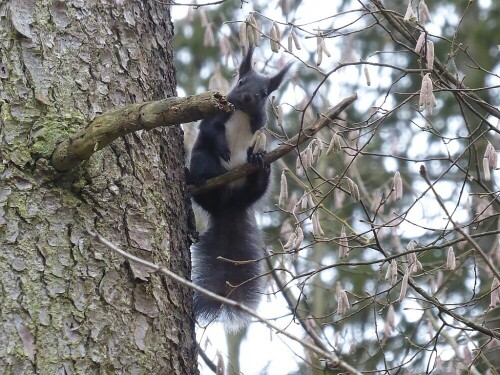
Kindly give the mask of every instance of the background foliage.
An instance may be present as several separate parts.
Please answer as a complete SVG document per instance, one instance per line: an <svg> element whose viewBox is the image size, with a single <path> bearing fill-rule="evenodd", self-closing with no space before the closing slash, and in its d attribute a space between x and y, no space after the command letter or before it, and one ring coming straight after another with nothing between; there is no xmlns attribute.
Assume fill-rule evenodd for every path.
<svg viewBox="0 0 500 375"><path fill-rule="evenodd" d="M291 137L342 98L357 91L359 98L342 119L323 130L319 137L274 165L276 186L260 219L267 233L271 269L275 270L272 290L286 290L290 303L286 321L301 321L304 339L325 347L361 371L379 371L383 373L458 373L465 371L496 374L500 371L499 310L493 302L498 292L492 289L500 264L496 154L499 140L500 70L499 61L500 9L498 1L428 1L431 21L403 20L408 4L394 1L354 1L322 2L285 0L273 2L230 2L193 8L176 21L175 49L180 93L191 94L210 88L226 89L240 57L239 27L251 14L262 29L256 66L270 73L292 59L297 62L293 81L275 95L269 128L276 145ZM273 360L292 355L297 364L296 374L337 372L305 349L302 353L276 353ZM430 72L436 101L431 113L418 110L423 77ZM431 71L426 59L427 44L421 53L413 52L421 31L434 46L435 62ZM272 53L268 35L274 20L282 35L279 53ZM298 226L303 230L304 240L294 248L282 247ZM281 171L285 169L289 196L282 205L278 204ZM403 182L402 199L395 200L394 177L397 170ZM345 291L351 306L343 315L338 308L340 291ZM287 39L293 29L303 49L289 51ZM311 167L303 168L308 148L317 153L322 148ZM323 41L330 53L318 66L318 44ZM398 272L394 283L385 275L392 260L396 262ZM336 134L342 147L339 152L325 153ZM405 274L411 280L406 295L400 296ZM339 250L347 239L349 255L341 260ZM276 104L281 106L284 114L282 125L278 124ZM305 209L299 201L304 194L313 198ZM194 126L185 126L187 143L192 139ZM486 156L492 178L487 180L483 163ZM238 371L237 358L232 357L229 371ZM312 225L313 216L319 219L322 231ZM411 4L418 20L418 2Z"/></svg>

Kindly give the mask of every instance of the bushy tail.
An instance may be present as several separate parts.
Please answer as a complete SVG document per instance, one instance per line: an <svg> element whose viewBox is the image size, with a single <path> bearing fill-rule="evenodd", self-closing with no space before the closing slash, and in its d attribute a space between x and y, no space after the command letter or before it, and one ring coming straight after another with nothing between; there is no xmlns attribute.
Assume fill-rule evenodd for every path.
<svg viewBox="0 0 500 375"><path fill-rule="evenodd" d="M200 235L200 241L193 246L192 253L193 260L192 269L192 279L198 285L220 295L244 304L256 310L264 291L263 268L264 246L261 231L257 228L253 212L242 212L237 218L234 213L223 217L211 218L209 228ZM223 322L227 330L237 330L248 323L250 317L242 311L226 305L195 292L194 297L194 309L197 320L202 324L207 324L213 321ZM216 259L222 257L228 260Z"/></svg>

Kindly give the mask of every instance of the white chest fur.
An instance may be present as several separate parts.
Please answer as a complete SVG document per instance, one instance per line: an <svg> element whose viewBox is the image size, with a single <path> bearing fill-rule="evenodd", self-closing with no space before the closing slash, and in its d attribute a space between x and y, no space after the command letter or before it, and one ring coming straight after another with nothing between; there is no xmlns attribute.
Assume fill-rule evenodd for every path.
<svg viewBox="0 0 500 375"><path fill-rule="evenodd" d="M224 167L230 170L246 163L247 161L247 150L250 145L253 135L250 124L250 119L248 115L240 110L236 110L231 116L225 125L226 139L231 153L230 158L230 162L228 163L221 159L221 162Z"/></svg>

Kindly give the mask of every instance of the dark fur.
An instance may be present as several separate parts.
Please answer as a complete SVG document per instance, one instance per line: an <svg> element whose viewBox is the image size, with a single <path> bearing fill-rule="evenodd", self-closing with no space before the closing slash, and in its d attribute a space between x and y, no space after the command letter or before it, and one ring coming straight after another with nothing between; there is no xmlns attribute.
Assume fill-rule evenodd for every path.
<svg viewBox="0 0 500 375"><path fill-rule="evenodd" d="M228 99L238 110L231 114L219 115L202 121L197 139L191 153L190 174L193 184L202 185L208 179L220 175L247 161L261 166L256 172L244 178L227 185L196 196L193 198L209 215L208 229L200 235L200 241L192 246L193 269L192 278L195 283L218 294L243 303L253 308L257 308L263 289L263 282L260 276L264 270L259 260L264 257L262 233L257 227L252 206L265 194L269 183L270 167L262 165L263 153L253 154L250 145L250 138L254 132L266 125L267 117L267 96L279 87L291 65L287 65L276 75L272 77L264 76L253 70L252 61L253 48L250 48L240 65L238 82L228 95ZM195 292L194 299L194 310L199 321L207 323L217 319L223 321L229 329L235 329L247 323L248 317L239 311L232 309ZM218 256L237 261L256 261L238 265L217 259Z"/></svg>

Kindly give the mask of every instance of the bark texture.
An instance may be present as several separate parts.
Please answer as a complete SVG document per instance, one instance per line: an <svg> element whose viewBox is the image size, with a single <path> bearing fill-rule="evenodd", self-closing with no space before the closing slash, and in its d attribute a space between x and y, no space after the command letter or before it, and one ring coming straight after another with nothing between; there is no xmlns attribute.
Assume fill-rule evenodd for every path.
<svg viewBox="0 0 500 375"><path fill-rule="evenodd" d="M102 1L13 0L0 2L0 374L196 374L197 368L190 291L157 275L151 275L92 242L84 233L85 228L97 230L123 248L189 277L190 204L184 183L183 134L178 126L130 134L121 138L70 173L59 174L50 165L49 158L56 145L101 113L128 104L175 96L175 78L171 42L173 31L168 7L157 1Z"/></svg>

